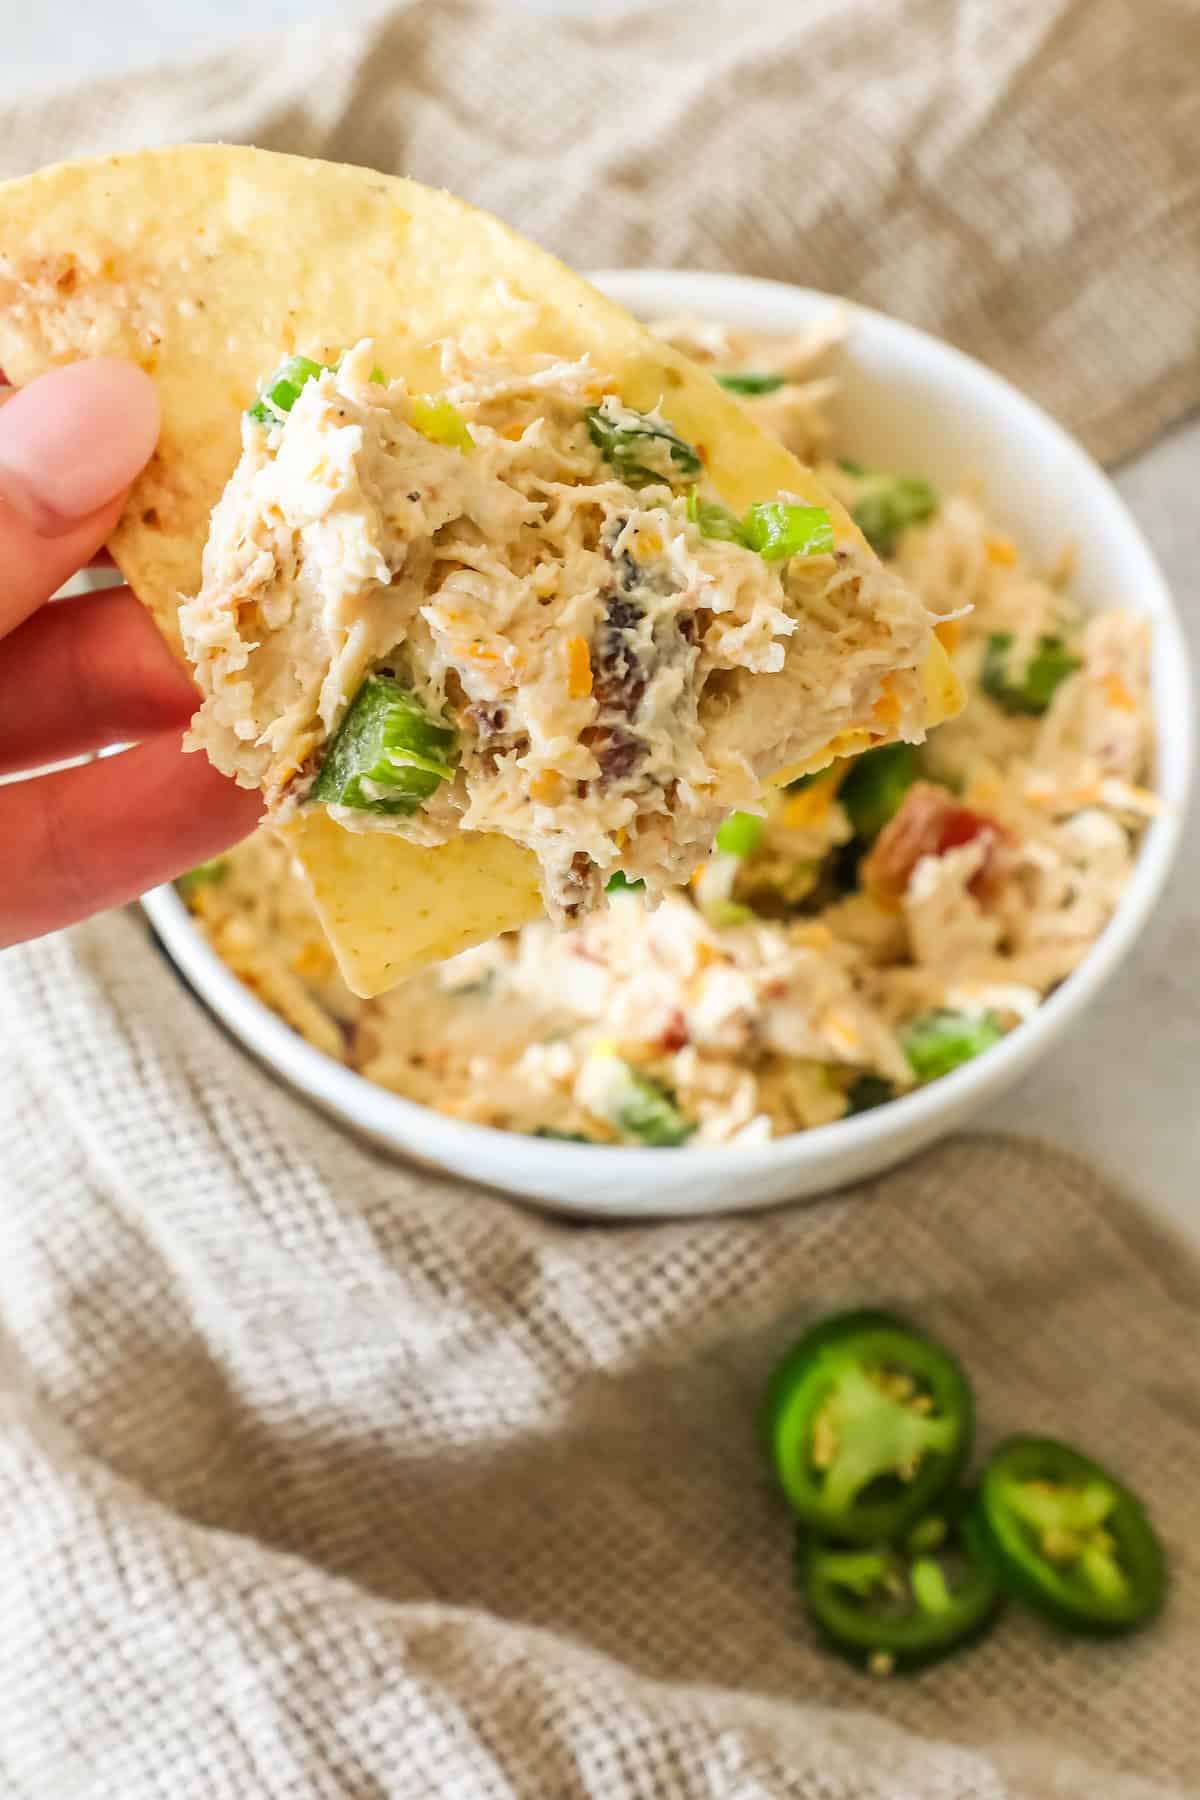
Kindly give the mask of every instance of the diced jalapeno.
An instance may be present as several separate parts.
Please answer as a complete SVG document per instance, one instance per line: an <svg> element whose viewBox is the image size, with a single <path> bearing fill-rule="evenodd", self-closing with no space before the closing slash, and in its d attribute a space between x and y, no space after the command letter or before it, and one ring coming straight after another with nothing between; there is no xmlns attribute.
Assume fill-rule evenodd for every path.
<svg viewBox="0 0 1200 1800"><path fill-rule="evenodd" d="M290 412L304 385L325 372L325 366L303 356L297 355L288 358L276 371L261 392L255 404L249 408L249 416L264 425L271 426L280 423L283 416Z"/></svg>
<svg viewBox="0 0 1200 1800"><path fill-rule="evenodd" d="M697 489L691 488L687 502L687 517L698 526L703 537L736 543L771 562L797 556L803 557L830 554L834 546L831 518L827 510L783 501L765 502L752 505L740 521L730 510L719 503L702 499Z"/></svg>
<svg viewBox="0 0 1200 1800"><path fill-rule="evenodd" d="M719 503L702 499L697 488L693 487L689 491L687 501L687 515L690 521L696 524L705 538L743 544L742 524L731 511Z"/></svg>
<svg viewBox="0 0 1200 1800"><path fill-rule="evenodd" d="M901 1034L901 1047L917 1079L924 1084L945 1075L995 1045L1004 1034L992 1014L971 1015L950 1009L937 1009L913 1021Z"/></svg>
<svg viewBox="0 0 1200 1800"><path fill-rule="evenodd" d="M723 388L738 395L754 397L766 395L777 391L787 384L788 377L779 373L769 372L735 371L718 373L715 378Z"/></svg>
<svg viewBox="0 0 1200 1800"><path fill-rule="evenodd" d="M312 790L313 800L379 813L408 814L415 812L443 781L453 776L458 753L455 730L433 718L413 695L390 675L371 675L363 682L333 737Z"/></svg>
<svg viewBox="0 0 1200 1800"><path fill-rule="evenodd" d="M185 898L190 897L201 888L216 885L225 880L230 872L231 864L227 857L218 857L201 863L177 878L175 884L177 891Z"/></svg>
<svg viewBox="0 0 1200 1800"><path fill-rule="evenodd" d="M696 1130L695 1124L685 1118L667 1089L653 1078L639 1071L628 1068L617 1091L613 1119L619 1130L651 1147L676 1147L686 1142Z"/></svg>
<svg viewBox="0 0 1200 1800"><path fill-rule="evenodd" d="M749 508L742 523L743 542L767 561L831 554L834 545L830 513L823 508L780 501L756 503Z"/></svg>
<svg viewBox="0 0 1200 1800"><path fill-rule="evenodd" d="M856 524L880 557L888 557L894 553L900 537L909 526L926 521L936 512L939 502L937 493L930 483L918 477L900 477L893 479L866 477L878 482L861 495L851 510Z"/></svg>
<svg viewBox="0 0 1200 1800"><path fill-rule="evenodd" d="M725 820L716 833L716 848L723 854L741 858L749 858L760 847L765 833L765 820L756 815L738 811L733 813Z"/></svg>
<svg viewBox="0 0 1200 1800"><path fill-rule="evenodd" d="M892 1100L896 1093L895 1084L882 1077L869 1073L856 1076L847 1090L847 1115L856 1115L876 1108Z"/></svg>
<svg viewBox="0 0 1200 1800"><path fill-rule="evenodd" d="M697 475L702 466L698 452L662 421L620 406L617 402L607 398L600 406L586 409L584 418L589 436L618 475L632 487L653 483L670 485L677 475Z"/></svg>
<svg viewBox="0 0 1200 1800"><path fill-rule="evenodd" d="M463 417L448 399L443 396L423 395L413 399L413 426L420 434L435 443L465 452L474 447L474 440Z"/></svg>
<svg viewBox="0 0 1200 1800"><path fill-rule="evenodd" d="M1042 636L1023 671L1015 674L1012 669L1013 633L995 633L988 638L980 676L981 688L997 705L1010 714L1040 715L1046 711L1059 684L1081 666L1081 661L1057 636Z"/></svg>
<svg viewBox="0 0 1200 1800"><path fill-rule="evenodd" d="M838 789L838 799L844 809L857 836L872 841L897 812L906 794L917 778L918 768L917 754L911 745L898 742L864 752L852 759L849 770Z"/></svg>

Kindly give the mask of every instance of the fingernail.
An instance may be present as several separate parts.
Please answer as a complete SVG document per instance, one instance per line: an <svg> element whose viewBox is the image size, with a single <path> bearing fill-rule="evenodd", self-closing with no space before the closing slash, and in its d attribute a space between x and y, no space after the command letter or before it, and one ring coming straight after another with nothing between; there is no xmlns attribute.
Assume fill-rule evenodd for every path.
<svg viewBox="0 0 1200 1800"><path fill-rule="evenodd" d="M58 535L123 492L141 470L154 449L159 429L159 405L153 381L133 363L99 358L52 370L18 391L0 410L0 498L28 519L40 535Z"/></svg>

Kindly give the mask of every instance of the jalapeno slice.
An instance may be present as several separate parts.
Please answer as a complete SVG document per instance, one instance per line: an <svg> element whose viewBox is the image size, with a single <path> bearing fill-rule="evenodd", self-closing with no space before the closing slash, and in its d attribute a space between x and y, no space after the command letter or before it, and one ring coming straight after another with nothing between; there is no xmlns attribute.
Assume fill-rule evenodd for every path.
<svg viewBox="0 0 1200 1800"><path fill-rule="evenodd" d="M823 1638L843 1655L873 1673L884 1674L921 1668L977 1640L994 1622L1004 1601L1001 1584L980 1545L968 1498L954 1494L945 1506L921 1519L901 1545L852 1547L798 1540L796 1562L798 1584L811 1617Z"/></svg>
<svg viewBox="0 0 1200 1800"><path fill-rule="evenodd" d="M826 1537L870 1545L897 1539L959 1475L969 1453L973 1426L972 1392L955 1357L901 1320L882 1312L854 1312L827 1319L805 1336L777 1368L768 1386L764 1423L769 1459L781 1489L800 1520Z"/></svg>
<svg viewBox="0 0 1200 1800"><path fill-rule="evenodd" d="M981 1476L977 1509L982 1544L1005 1584L1051 1623L1078 1634L1114 1634L1132 1631L1149 1622L1161 1605L1167 1580L1163 1547L1139 1500L1113 1476L1086 1455L1056 1440L1018 1435L1003 1442L991 1456Z"/></svg>

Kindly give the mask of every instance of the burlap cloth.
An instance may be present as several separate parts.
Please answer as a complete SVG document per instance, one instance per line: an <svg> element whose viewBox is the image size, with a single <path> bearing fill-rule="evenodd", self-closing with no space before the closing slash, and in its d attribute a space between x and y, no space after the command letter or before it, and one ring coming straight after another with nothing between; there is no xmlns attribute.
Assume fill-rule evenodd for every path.
<svg viewBox="0 0 1200 1800"><path fill-rule="evenodd" d="M0 1792L33 1800L243 1800L309 1797L705 1796L707 1800L1121 1800L1200 1793L1200 1272L1131 1202L1063 1154L996 1138L963 1139L856 1193L771 1217L650 1229L551 1223L492 1196L384 1163L311 1114L237 1054L128 917L114 917L0 959L0 1307ZM1200 397L1193 312L1200 287L1200 13L1194 4L809 0L807 6L698 6L568 25L446 4L307 32L192 69L37 102L6 102L0 162L9 172L70 151L191 136L233 137L410 170L497 208L581 264L672 263L742 268L846 291L922 321L1006 369L1108 456L1132 447ZM1060 1431L1113 1459L1148 1497L1174 1557L1174 1596L1159 1629L1125 1646L1072 1647L1016 1616L975 1652L911 1682L870 1683L815 1650L790 1590L790 1531L759 1470L754 1420L765 1373L794 1330L817 1311L866 1299L906 1306L964 1353L977 1380L985 1440L1017 1426Z"/></svg>

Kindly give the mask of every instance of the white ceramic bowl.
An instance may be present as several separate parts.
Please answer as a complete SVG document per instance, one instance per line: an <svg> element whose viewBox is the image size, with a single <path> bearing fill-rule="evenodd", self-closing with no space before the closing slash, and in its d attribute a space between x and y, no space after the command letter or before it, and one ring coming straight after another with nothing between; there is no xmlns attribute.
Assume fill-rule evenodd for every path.
<svg viewBox="0 0 1200 1800"><path fill-rule="evenodd" d="M1112 921L1081 966L1036 1013L984 1056L924 1089L862 1116L754 1147L675 1151L577 1145L525 1137L454 1120L386 1092L307 1045L247 991L206 945L171 887L158 888L143 901L155 929L182 974L243 1045L323 1109L394 1153L498 1187L560 1212L615 1218L693 1215L762 1207L817 1194L895 1163L957 1126L1049 1051L1133 946L1164 882L1181 830L1192 757L1193 708L1182 636L1163 576L1129 512L1101 471L1057 425L1009 385L954 349L872 310L848 307L849 335L840 371L838 442L870 465L916 471L949 489L968 473L983 477L992 509L1025 550L1047 560L1072 536L1080 546L1075 590L1089 607L1120 604L1146 614L1154 628L1154 695L1159 737L1158 785L1167 807L1145 835L1135 872ZM643 317L690 313L784 334L802 327L833 305L828 295L735 276L627 271L597 276L598 284Z"/></svg>

